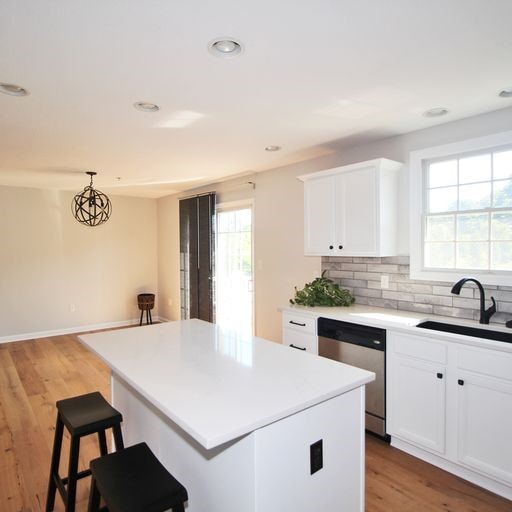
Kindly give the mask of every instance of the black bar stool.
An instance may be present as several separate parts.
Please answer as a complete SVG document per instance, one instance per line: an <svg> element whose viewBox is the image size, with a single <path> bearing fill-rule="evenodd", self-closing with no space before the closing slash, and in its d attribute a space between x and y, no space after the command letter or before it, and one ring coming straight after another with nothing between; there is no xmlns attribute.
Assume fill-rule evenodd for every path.
<svg viewBox="0 0 512 512"><path fill-rule="evenodd" d="M46 505L46 512L53 511L55 502L56 490L58 489L65 505L65 512L74 512L75 508L77 480L91 475L90 469L78 472L80 438L84 436L97 433L99 441L100 454L104 456L108 453L105 430L111 427L113 431L116 449L119 450L124 448L121 430L122 415L107 402L99 391L63 400L56 401L57 415ZM71 435L70 446L68 476L63 478L59 477L59 467L64 425Z"/></svg>
<svg viewBox="0 0 512 512"><path fill-rule="evenodd" d="M103 498L109 512L162 512L170 509L174 512L184 512L184 504L188 499L187 489L173 477L158 460L146 443L141 443L125 449L91 461L92 478L89 499L88 512L99 512L100 498Z"/></svg>

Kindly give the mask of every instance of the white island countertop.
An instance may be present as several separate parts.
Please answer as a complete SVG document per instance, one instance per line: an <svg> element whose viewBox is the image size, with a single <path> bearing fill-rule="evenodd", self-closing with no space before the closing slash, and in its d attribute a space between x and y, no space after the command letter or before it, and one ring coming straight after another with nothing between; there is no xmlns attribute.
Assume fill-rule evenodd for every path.
<svg viewBox="0 0 512 512"><path fill-rule="evenodd" d="M95 353L120 377L205 448L210 449L249 433L257 429L363 385L375 379L373 373L324 358L290 349L282 345L254 337L240 337L213 324L197 320L187 320L78 336L80 340Z"/></svg>

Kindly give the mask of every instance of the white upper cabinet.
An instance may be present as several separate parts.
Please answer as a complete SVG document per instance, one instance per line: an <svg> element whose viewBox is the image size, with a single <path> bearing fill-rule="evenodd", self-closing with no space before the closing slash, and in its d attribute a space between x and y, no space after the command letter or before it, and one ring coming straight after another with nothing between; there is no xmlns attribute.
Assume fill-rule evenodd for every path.
<svg viewBox="0 0 512 512"><path fill-rule="evenodd" d="M389 256L397 254L397 193L398 171L403 164L380 157L374 160L353 164L299 177L304 183L305 213L305 255L358 256Z"/></svg>

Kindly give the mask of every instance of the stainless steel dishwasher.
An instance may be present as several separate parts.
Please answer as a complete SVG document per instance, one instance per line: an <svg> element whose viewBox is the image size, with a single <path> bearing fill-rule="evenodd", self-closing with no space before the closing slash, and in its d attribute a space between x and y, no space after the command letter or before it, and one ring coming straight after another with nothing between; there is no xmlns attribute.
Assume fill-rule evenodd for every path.
<svg viewBox="0 0 512 512"><path fill-rule="evenodd" d="M366 429L386 439L385 370L386 331L382 329L319 317L318 322L319 355L376 373L376 380L366 385Z"/></svg>

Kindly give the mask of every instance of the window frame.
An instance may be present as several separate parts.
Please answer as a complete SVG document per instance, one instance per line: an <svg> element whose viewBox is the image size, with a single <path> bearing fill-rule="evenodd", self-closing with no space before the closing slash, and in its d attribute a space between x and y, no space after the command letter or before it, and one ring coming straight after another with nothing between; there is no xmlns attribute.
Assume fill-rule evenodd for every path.
<svg viewBox="0 0 512 512"><path fill-rule="evenodd" d="M455 269L428 269L423 266L425 213L424 204L427 188L425 166L434 161L469 156L487 151L491 152L507 146L512 146L512 131L508 131L481 137L474 138L410 152L410 275L411 279L447 282L455 282L463 276L469 274L488 285L512 286L512 271L491 271Z"/></svg>

